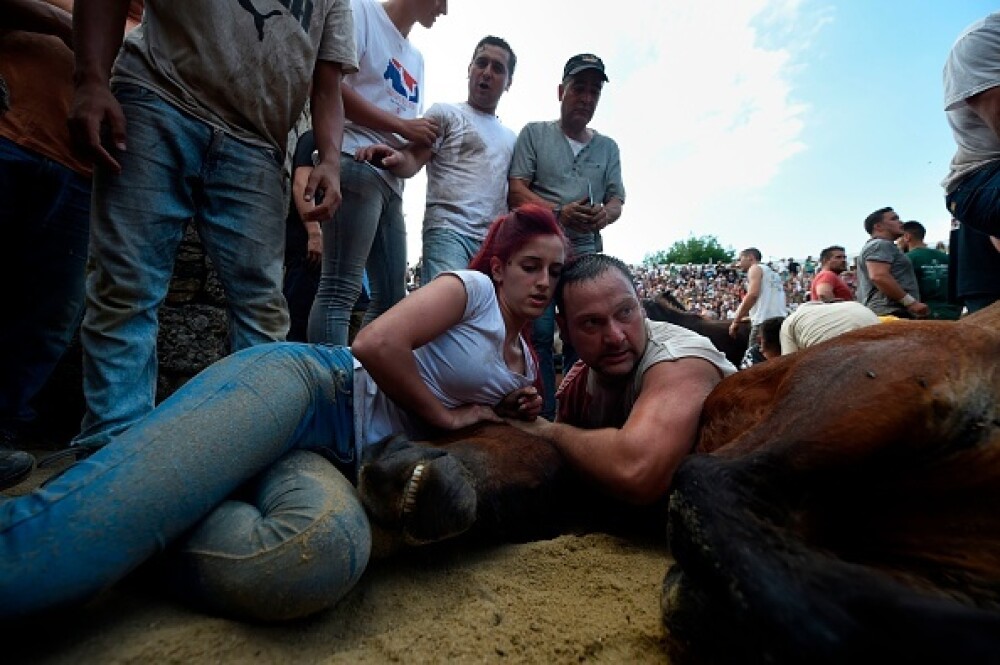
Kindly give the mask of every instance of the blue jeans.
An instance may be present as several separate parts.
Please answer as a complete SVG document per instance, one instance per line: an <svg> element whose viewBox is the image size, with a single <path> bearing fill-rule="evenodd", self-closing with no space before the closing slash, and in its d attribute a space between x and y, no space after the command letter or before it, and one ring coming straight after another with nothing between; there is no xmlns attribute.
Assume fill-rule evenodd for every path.
<svg viewBox="0 0 1000 665"><path fill-rule="evenodd" d="M443 272L468 268L470 261L480 249L482 241L459 233L450 229L433 228L424 230L422 236L421 285L427 284L439 274Z"/></svg>
<svg viewBox="0 0 1000 665"><path fill-rule="evenodd" d="M556 389L554 355L555 315L555 306L553 301L538 318L533 322L531 340L539 362L539 374L542 381L542 387L543 407L540 415L551 421L555 419L556 411L555 393Z"/></svg>
<svg viewBox="0 0 1000 665"><path fill-rule="evenodd" d="M233 350L284 339L289 325L286 302L281 290L285 225L285 197L281 173L282 157L278 150L248 145L182 112L144 88L124 84L115 90L128 124L127 151L115 154L123 169L119 176L102 167L95 170L90 242L91 260L87 277L87 308L81 332L86 412L76 446L99 447L146 415L154 407L157 366L156 347L158 309L167 293L175 257L186 224L193 221L224 288L230 319L230 341Z"/></svg>
<svg viewBox="0 0 1000 665"><path fill-rule="evenodd" d="M70 342L79 324L84 302L84 271L87 253L90 199L90 181L72 170L37 153L27 150L4 138L0 138L0 231L4 239L0 246L0 282L4 289L4 307L9 314L0 328L0 427L15 429L35 419L30 402L41 391Z"/></svg>
<svg viewBox="0 0 1000 665"><path fill-rule="evenodd" d="M366 566L372 544L369 524L352 484L318 452L350 469L357 458L353 438L353 364L349 349L282 343L259 346L233 354L207 368L126 432L30 494L0 502L0 617L17 617L82 602L113 583L176 540L167 557L172 586L186 596L205 602L217 612L261 619L287 619L331 606L356 583ZM232 498L238 487L244 500Z"/></svg>
<svg viewBox="0 0 1000 665"><path fill-rule="evenodd" d="M956 188L946 196L946 205L952 216L963 224L992 236L1000 236L1000 160L995 160L964 177Z"/></svg>
<svg viewBox="0 0 1000 665"><path fill-rule="evenodd" d="M324 224L322 272L316 298L310 314L308 332L309 342L339 345L347 345L351 312L361 293L363 272L367 269L371 299L363 323L368 323L405 297L406 269L406 234L401 199L368 164L356 162L350 155L341 155L341 180L342 202L333 219Z"/></svg>

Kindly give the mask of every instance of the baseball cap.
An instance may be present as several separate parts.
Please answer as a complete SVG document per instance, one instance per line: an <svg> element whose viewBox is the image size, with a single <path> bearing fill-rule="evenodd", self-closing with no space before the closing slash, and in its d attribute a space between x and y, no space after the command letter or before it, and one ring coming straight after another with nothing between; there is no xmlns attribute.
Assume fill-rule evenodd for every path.
<svg viewBox="0 0 1000 665"><path fill-rule="evenodd" d="M564 68L563 79L573 76L587 69L593 69L598 71L605 82L609 80L605 72L604 64L600 58L592 54L580 54L574 56L568 60Z"/></svg>

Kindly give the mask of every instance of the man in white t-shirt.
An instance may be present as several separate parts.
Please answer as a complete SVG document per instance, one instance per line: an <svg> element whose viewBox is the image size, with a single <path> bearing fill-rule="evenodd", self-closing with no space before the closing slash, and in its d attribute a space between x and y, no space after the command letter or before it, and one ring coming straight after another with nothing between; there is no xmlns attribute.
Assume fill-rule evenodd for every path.
<svg viewBox="0 0 1000 665"><path fill-rule="evenodd" d="M380 165L398 177L409 178L427 165L427 191L423 233L421 284L425 284L444 271L465 268L478 250L492 221L507 210L507 173L516 137L513 131L502 124L495 113L500 97L509 89L516 63L516 57L506 40L493 36L486 36L476 45L468 70L468 100L457 104L434 103L424 116L437 123L440 133L433 145L412 142L400 151L384 143L363 148L356 153L356 158Z"/></svg>
<svg viewBox="0 0 1000 665"><path fill-rule="evenodd" d="M371 299L364 319L369 322L406 296L406 232L402 206L403 180L386 170L353 159L357 149L376 144L387 144L400 149L408 141L430 144L437 139L438 125L424 116L424 59L408 37L416 24L430 30L439 15L447 14L447 0L351 0L358 54L358 72L344 77L343 95L346 118L340 165L344 201L332 220L323 227L323 258L320 282L308 325L308 341L342 346L348 343L351 312L361 292L363 276L367 267Z"/></svg>
<svg viewBox="0 0 1000 665"><path fill-rule="evenodd" d="M782 317L787 314L786 298L781 278L773 269L760 263L762 256L757 248L750 247L742 251L739 256L739 269L747 274L748 282L747 292L737 310L729 331L731 336L735 338L739 330L739 324L743 317L750 315L751 329L746 355L740 367L744 369L764 360L759 344L760 325L769 318Z"/></svg>

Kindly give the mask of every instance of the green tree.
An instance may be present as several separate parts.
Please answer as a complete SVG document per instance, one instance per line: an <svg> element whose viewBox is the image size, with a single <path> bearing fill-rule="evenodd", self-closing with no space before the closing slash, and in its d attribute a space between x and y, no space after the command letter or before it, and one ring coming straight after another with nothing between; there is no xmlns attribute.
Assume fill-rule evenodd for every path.
<svg viewBox="0 0 1000 665"><path fill-rule="evenodd" d="M647 265L674 263L714 264L719 262L730 263L735 260L736 254L732 248L723 247L716 237L711 235L696 237L692 235L685 240L675 242L669 249L646 254L642 262Z"/></svg>

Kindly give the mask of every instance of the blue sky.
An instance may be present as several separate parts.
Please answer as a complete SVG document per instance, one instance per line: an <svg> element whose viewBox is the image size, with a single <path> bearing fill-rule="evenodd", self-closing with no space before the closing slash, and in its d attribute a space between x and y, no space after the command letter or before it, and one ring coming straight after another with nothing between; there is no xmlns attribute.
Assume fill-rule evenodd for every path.
<svg viewBox="0 0 1000 665"><path fill-rule="evenodd" d="M874 209L891 204L904 219L917 219L928 227L928 241L947 240L949 221L940 186L954 148L941 106L941 69L952 43L967 25L998 8L981 0L914 0L815 2L811 0L621 0L613 4L591 0L512 0L499 4L451 0L448 13L429 31L417 26L410 37L426 57L425 103L463 101L467 95L466 69L474 44L487 33L505 37L519 57L512 87L500 101L498 116L516 132L527 122L558 117L557 87L565 59L578 52L593 52L604 58L610 78L591 126L617 140L621 149L627 200L622 219L605 233L605 251L633 263L690 235L714 235L727 247L757 246L766 257L817 255L828 244L842 244L854 256L866 238L861 221ZM404 195L410 263L418 258L425 183L422 172L408 183Z"/></svg>

